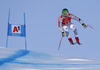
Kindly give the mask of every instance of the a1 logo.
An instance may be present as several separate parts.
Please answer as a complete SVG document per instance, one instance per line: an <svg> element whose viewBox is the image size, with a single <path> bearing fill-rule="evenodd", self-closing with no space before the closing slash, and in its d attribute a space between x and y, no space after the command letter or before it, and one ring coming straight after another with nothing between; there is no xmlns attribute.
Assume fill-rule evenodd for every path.
<svg viewBox="0 0 100 70"><path fill-rule="evenodd" d="M19 25L12 25L12 33L21 33L21 26Z"/></svg>

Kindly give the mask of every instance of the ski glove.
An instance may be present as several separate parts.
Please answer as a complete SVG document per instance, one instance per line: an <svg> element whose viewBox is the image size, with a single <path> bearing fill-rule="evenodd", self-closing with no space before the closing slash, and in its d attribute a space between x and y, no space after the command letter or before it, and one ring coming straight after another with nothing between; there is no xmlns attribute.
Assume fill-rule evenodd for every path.
<svg viewBox="0 0 100 70"><path fill-rule="evenodd" d="M87 27L83 22L82 26L85 28Z"/></svg>
<svg viewBox="0 0 100 70"><path fill-rule="evenodd" d="M65 33L63 31L62 34L63 38L65 35Z"/></svg>

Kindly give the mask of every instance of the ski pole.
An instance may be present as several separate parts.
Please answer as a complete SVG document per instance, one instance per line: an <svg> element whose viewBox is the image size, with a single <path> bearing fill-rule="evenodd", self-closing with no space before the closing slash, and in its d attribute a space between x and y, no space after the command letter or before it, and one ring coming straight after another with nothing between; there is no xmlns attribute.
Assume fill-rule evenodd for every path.
<svg viewBox="0 0 100 70"><path fill-rule="evenodd" d="M62 35L58 48L58 52L60 48L60 47L63 37Z"/></svg>
<svg viewBox="0 0 100 70"><path fill-rule="evenodd" d="M91 26L89 25L85 25L88 27L88 26L93 29L95 29Z"/></svg>

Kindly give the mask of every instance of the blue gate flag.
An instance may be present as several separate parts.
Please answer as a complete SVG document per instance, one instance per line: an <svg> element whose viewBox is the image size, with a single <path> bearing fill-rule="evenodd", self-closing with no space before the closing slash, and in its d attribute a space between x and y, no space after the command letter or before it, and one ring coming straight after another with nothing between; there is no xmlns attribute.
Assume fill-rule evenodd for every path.
<svg viewBox="0 0 100 70"><path fill-rule="evenodd" d="M16 25L8 24L8 34L6 35L11 36L17 36L22 37L26 37L25 29L25 25Z"/></svg>

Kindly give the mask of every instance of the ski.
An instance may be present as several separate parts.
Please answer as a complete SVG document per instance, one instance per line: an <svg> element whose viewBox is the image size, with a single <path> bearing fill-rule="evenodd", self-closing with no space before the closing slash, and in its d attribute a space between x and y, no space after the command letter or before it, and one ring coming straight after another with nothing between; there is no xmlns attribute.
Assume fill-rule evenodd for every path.
<svg viewBox="0 0 100 70"><path fill-rule="evenodd" d="M82 45L82 43L78 43L76 42L75 41L74 46L75 44Z"/></svg>

